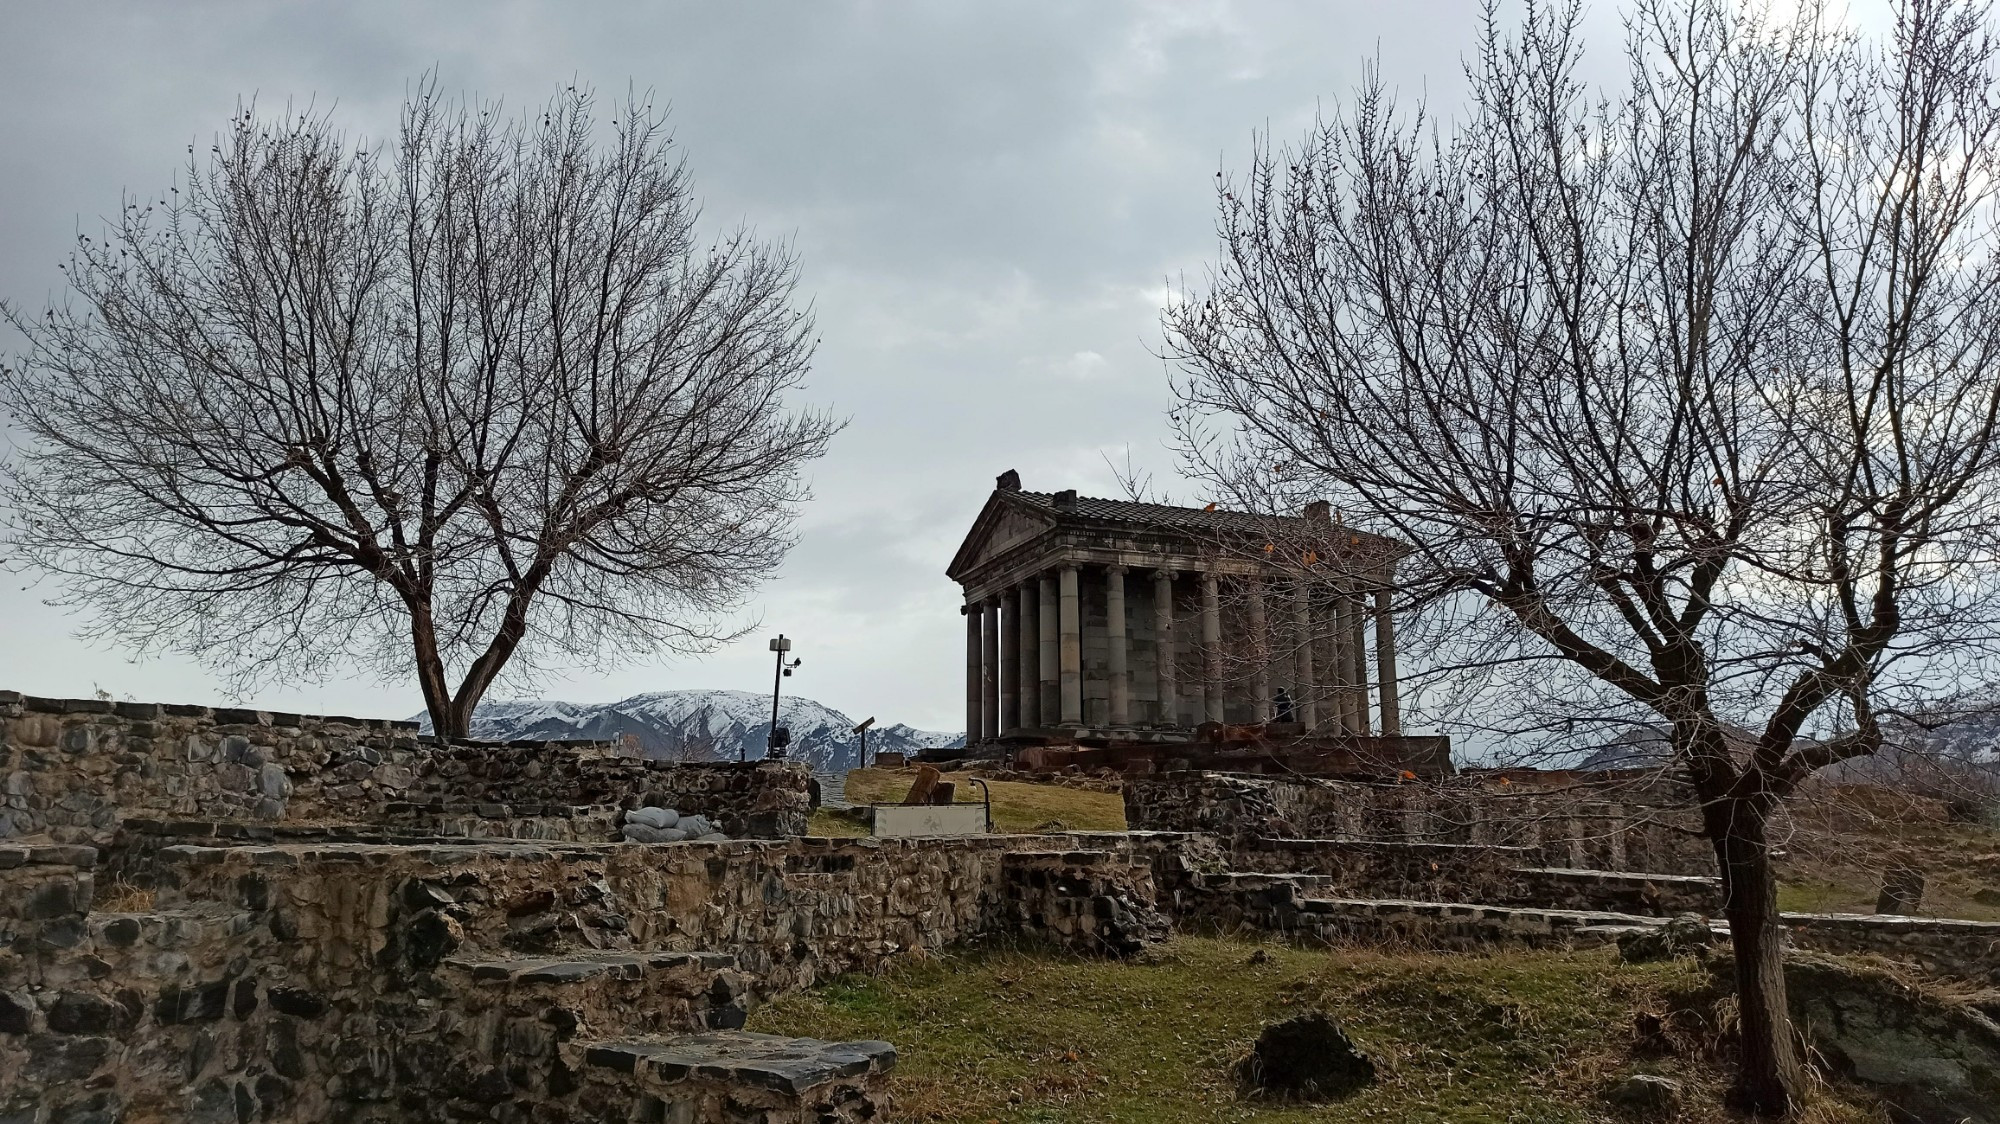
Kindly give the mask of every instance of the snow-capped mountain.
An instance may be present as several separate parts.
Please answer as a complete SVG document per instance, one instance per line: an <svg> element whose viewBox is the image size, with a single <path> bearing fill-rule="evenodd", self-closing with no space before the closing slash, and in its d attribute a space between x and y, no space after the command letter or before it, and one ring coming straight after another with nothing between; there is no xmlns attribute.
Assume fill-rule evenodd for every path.
<svg viewBox="0 0 2000 1124"><path fill-rule="evenodd" d="M487 702L475 709L471 736L482 739L614 740L631 733L649 758L692 760L735 760L741 753L753 759L764 757L771 716L770 695L735 690L682 690L642 694L610 704L581 704L559 701ZM861 738L851 732L857 721L840 712L803 697L784 697L780 707L780 723L791 730L790 757L809 762L816 771L842 771L857 766ZM963 744L963 734L925 731L898 724L868 730L868 750L913 753L921 749ZM428 715L418 715L423 731L430 730Z"/></svg>

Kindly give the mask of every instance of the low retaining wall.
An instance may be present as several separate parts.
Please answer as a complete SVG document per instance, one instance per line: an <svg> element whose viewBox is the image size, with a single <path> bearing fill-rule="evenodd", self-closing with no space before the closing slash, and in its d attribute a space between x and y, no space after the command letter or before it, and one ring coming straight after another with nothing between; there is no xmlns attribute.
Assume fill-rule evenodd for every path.
<svg viewBox="0 0 2000 1124"><path fill-rule="evenodd" d="M175 705L44 699L0 691L0 839L41 836L64 842L109 845L124 820L305 824L399 822L408 833L470 834L480 830L473 820L549 816L542 808L665 806L702 814L733 836L772 838L804 833L810 811L810 779L805 766L791 763L687 763L647 761L634 748L606 743L532 743L440 745L418 737L415 723Z"/></svg>
<svg viewBox="0 0 2000 1124"><path fill-rule="evenodd" d="M261 820L356 818L357 811L402 794L414 783L417 742L415 724L173 705L42 699L0 691L0 838L46 835L62 841L107 843L125 817Z"/></svg>
<svg viewBox="0 0 2000 1124"><path fill-rule="evenodd" d="M1279 839L1250 837L1228 842L1229 867L1235 871L1323 876L1319 884L1335 896L1479 903L1620 912L1657 916L1689 912L1707 915L1720 910L1719 884L1713 877L1529 866L1540 854L1531 848L1464 844L1328 839Z"/></svg>
<svg viewBox="0 0 2000 1124"><path fill-rule="evenodd" d="M644 1040L630 1049L652 1057L664 1035L734 1030L751 1001L847 970L875 970L900 955L982 938L1032 936L1095 952L1124 952L1165 929L1152 892L1156 878L1187 883L1187 851L1204 854L1204 840L1110 835L898 841L804 839L646 845L503 842L397 846L361 842L162 846L153 855L154 908L135 914L91 913L93 852L82 846L0 847L0 931L13 952L0 956L0 1120L174 1119L220 1124L256 1119L392 1124L486 1118L507 1102L554 1123L608 1118L571 1094L587 1084L598 1107L672 1101L680 1089L647 1085L662 1075L583 1072L611 1043ZM797 1119L820 1119L815 1091Z"/></svg>
<svg viewBox="0 0 2000 1124"><path fill-rule="evenodd" d="M790 990L845 971L876 968L888 957L1014 930L1003 867L1012 852L1100 850L1149 885L1157 868L1179 867L1172 836L1141 836L1106 845L1103 837L984 836L916 841L805 839L645 845L493 843L394 847L359 844L164 848L158 854L158 903L169 908L207 902L266 912L308 969L333 991L351 991L381 963L424 943L409 930L426 910L450 918L451 943L537 955L567 948L727 951L770 992Z"/></svg>
<svg viewBox="0 0 2000 1124"><path fill-rule="evenodd" d="M773 838L804 834L811 809L811 778L808 766L794 762L666 762L645 759L635 747L602 743L575 745L551 743L545 747L473 744L428 747L422 756L423 767L411 795L415 803L657 806L702 814L732 837Z"/></svg>
<svg viewBox="0 0 2000 1124"><path fill-rule="evenodd" d="M1346 896L1333 875L1228 873L1201 876L1180 904L1177 923L1198 928L1270 932L1299 940L1322 942L1394 939L1427 946L1465 948L1497 944L1602 943L1634 928L1659 925L1676 909L1654 909L1657 899L1637 899L1633 910L1617 910L1617 896L1600 886L1574 900L1577 909L1549 905L1559 897L1546 896L1533 904L1503 904L1490 896L1477 904L1429 899ZM1907 962L1929 975L2000 986L2000 923L1896 916L1784 913L1781 920L1792 946L1818 952L1874 955ZM1517 873L1558 876L1562 882L1583 883L1593 877L1620 880L1636 876L1559 870ZM1674 882L1670 893L1699 894L1695 887ZM1710 917L1717 936L1727 938L1727 923Z"/></svg>
<svg viewBox="0 0 2000 1124"><path fill-rule="evenodd" d="M1212 832L1230 837L1256 836L1509 847L1519 848L1526 865L1689 875L1713 874L1714 860L1693 813L1680 805L1628 804L1605 800L1599 791L1502 790L1483 784L1417 781L1389 784L1192 771L1126 778L1124 791L1127 824L1136 829Z"/></svg>
<svg viewBox="0 0 2000 1124"><path fill-rule="evenodd" d="M2000 922L1876 915L1786 913L1781 916L1790 940L1796 947L1836 954L1872 954L1911 962L1931 974L2000 986Z"/></svg>

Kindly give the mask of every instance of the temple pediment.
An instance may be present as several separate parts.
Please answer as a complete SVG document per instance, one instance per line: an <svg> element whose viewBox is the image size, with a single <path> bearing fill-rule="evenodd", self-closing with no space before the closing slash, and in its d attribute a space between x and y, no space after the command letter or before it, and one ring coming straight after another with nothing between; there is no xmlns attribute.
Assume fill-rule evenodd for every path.
<svg viewBox="0 0 2000 1124"><path fill-rule="evenodd" d="M947 575L955 580L975 570L986 561L1050 531L1056 526L1054 518L1035 511L1026 505L1010 500L1010 493L996 492L988 501L947 569Z"/></svg>

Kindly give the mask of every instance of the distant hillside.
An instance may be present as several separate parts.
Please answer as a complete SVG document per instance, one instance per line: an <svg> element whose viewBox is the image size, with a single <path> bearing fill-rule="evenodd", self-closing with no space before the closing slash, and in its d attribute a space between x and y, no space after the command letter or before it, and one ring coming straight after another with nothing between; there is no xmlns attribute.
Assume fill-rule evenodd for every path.
<svg viewBox="0 0 2000 1124"><path fill-rule="evenodd" d="M690 760L734 760L741 756L763 758L770 724L770 695L728 690L686 690L649 693L610 703L582 704L559 701L484 702L476 709L471 734L483 739L615 740L631 733L649 758ZM805 697L783 698L779 721L792 731L791 757L810 762L815 771L841 771L858 766L859 738L851 732L857 720ZM921 749L963 744L963 734L925 731L899 724L869 730L868 750L913 753ZM425 733L430 730L428 715L418 715Z"/></svg>
<svg viewBox="0 0 2000 1124"><path fill-rule="evenodd" d="M1877 753L1837 764L1818 772L1821 779L1842 783L1862 782L1899 785L1947 799L1957 792L1990 796L2000 793L2000 713L1973 713L1934 729L1923 729L1897 718L1885 723L1885 744ZM1661 767L1672 762L1672 747L1665 727L1629 729L1586 755L1576 767L1587 770ZM1731 727L1734 736L1746 746L1757 738L1754 731Z"/></svg>

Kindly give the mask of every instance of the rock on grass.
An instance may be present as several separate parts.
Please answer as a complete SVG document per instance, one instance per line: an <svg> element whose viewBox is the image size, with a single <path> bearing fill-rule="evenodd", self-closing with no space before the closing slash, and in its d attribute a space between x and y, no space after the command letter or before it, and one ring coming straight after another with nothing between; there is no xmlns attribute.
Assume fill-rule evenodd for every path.
<svg viewBox="0 0 2000 1124"><path fill-rule="evenodd" d="M1342 1098L1374 1083L1376 1076L1374 1064L1352 1041L1329 1015L1315 1011L1265 1026L1249 1055L1237 1064L1237 1076L1244 1095L1281 1099L1319 1101Z"/></svg>

